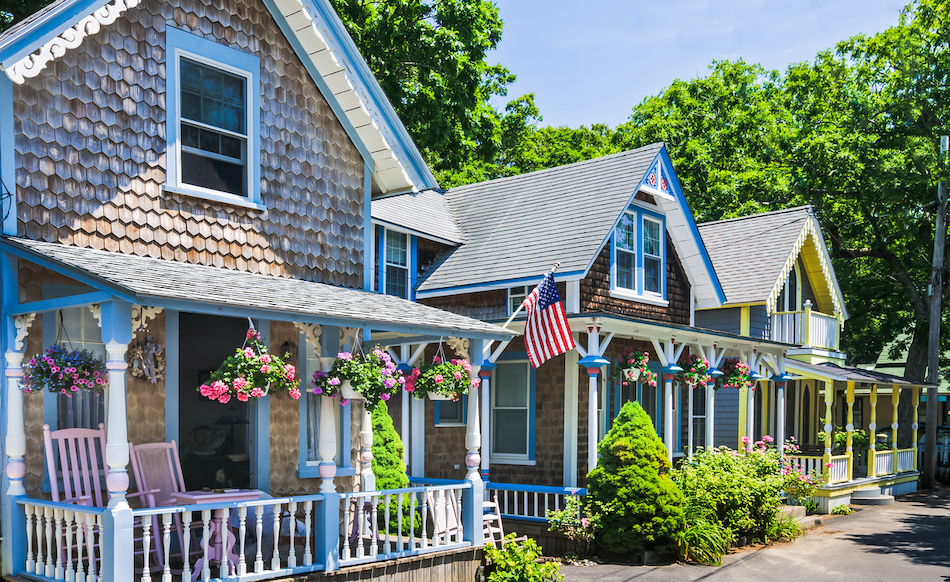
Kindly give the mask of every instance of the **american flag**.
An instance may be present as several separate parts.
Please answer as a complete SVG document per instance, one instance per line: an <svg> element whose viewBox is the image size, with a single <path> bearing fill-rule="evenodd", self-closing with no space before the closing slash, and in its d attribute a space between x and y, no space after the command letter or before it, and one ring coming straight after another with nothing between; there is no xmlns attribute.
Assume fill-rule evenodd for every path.
<svg viewBox="0 0 950 582"><path fill-rule="evenodd" d="M549 359L573 349L575 345L554 279L553 271L549 271L541 282L525 299L522 304L528 314L524 333L526 348L532 366L536 368Z"/></svg>

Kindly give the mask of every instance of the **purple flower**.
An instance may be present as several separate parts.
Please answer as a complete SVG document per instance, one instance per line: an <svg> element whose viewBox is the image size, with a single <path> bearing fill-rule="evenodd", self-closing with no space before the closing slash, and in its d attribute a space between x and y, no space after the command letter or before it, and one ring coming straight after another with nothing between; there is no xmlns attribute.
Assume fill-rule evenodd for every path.
<svg viewBox="0 0 950 582"><path fill-rule="evenodd" d="M332 386L337 386L341 384L341 382L339 378L335 377L330 379L328 383Z"/></svg>

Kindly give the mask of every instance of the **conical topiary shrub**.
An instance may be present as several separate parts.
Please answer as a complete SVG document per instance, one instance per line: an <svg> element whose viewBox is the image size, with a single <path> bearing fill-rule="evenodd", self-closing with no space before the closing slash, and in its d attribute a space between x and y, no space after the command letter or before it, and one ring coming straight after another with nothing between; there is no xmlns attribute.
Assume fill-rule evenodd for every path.
<svg viewBox="0 0 950 582"><path fill-rule="evenodd" d="M671 467L667 457L667 450L657 434L649 417L637 402L626 402L614 422L613 426L599 446L598 466L588 474L588 498L600 520L596 541L599 547L621 555L644 549L671 554L675 549L674 533L684 527L683 494L669 476Z"/></svg>
<svg viewBox="0 0 950 582"><path fill-rule="evenodd" d="M373 430L372 461L372 470L375 477L377 490L403 489L409 487L409 480L403 460L404 446L399 435L396 431L386 403L382 401L371 413ZM410 524L414 522L416 533L421 532L421 521L419 512L415 511L414 521L410 523L411 496L406 495L403 500L401 513L403 514L403 534L410 534ZM399 505L394 495L389 505L390 523L390 533L398 533L398 521ZM383 523L386 509L385 504L379 503L379 523Z"/></svg>

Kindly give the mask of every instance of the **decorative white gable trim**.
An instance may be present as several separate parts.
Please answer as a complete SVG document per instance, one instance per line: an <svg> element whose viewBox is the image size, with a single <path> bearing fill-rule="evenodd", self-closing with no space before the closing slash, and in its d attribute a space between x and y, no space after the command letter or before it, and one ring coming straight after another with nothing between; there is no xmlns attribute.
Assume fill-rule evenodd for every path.
<svg viewBox="0 0 950 582"><path fill-rule="evenodd" d="M46 68L49 62L64 55L67 50L79 47L87 36L97 34L102 26L106 26L115 22L126 10L139 4L140 0L115 0L115 2L103 6L81 20L75 25L67 29L59 35L46 42L41 48L5 68L6 75L16 84L23 84L27 78L33 78Z"/></svg>
<svg viewBox="0 0 950 582"><path fill-rule="evenodd" d="M817 225L817 221L812 215L805 223L767 299L767 311L773 314L776 310L776 302L789 275L797 260L804 245L809 237L813 237L818 251L819 264L831 297L835 311L846 314L842 297L824 242L823 238Z"/></svg>

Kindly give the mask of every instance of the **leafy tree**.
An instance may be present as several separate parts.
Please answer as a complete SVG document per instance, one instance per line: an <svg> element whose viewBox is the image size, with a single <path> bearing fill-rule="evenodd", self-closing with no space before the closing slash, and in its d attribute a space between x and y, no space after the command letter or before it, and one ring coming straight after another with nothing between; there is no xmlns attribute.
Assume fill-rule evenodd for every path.
<svg viewBox="0 0 950 582"><path fill-rule="evenodd" d="M658 436L649 417L638 403L628 401L621 410L598 449L598 465L588 474L588 495L594 511L599 517L597 544L608 551L624 554L640 550L651 549L664 554L675 550L675 534L684 527L683 494L670 477L670 467L665 446Z"/></svg>

